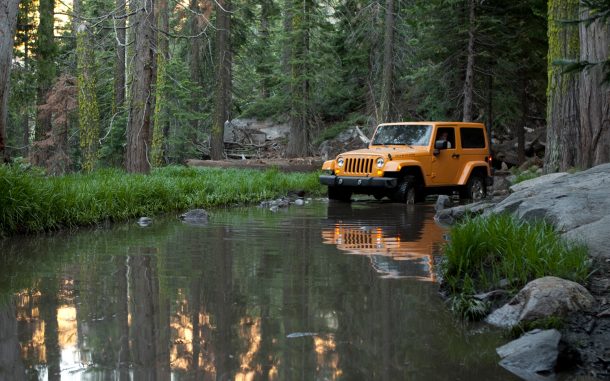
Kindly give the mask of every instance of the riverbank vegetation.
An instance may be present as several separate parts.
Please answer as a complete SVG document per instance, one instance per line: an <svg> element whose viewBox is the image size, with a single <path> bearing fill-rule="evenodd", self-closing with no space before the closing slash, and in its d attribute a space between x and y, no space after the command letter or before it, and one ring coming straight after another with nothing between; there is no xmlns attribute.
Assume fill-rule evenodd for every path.
<svg viewBox="0 0 610 381"><path fill-rule="evenodd" d="M53 177L48 177L32 169L25 170L15 166L0 166L0 236L21 233L39 232L61 228L95 224L107 220L116 221L164 212L177 211L198 207L213 207L238 204L254 203L284 195L291 191L301 190L311 195L322 194L323 190L318 182L317 173L282 173L273 169L265 171L238 169L203 169L172 166L155 170L149 175L129 174L117 169L99 170L89 174L75 174Z"/></svg>
<svg viewBox="0 0 610 381"><path fill-rule="evenodd" d="M486 311L486 304L475 299L473 295L499 289L506 289L509 294L517 291L530 281L545 276L555 276L581 283L585 281L589 274L589 264L586 246L581 244L567 241L560 236L551 225L543 221L528 222L509 215L492 215L485 217L480 216L467 219L452 228L450 234L451 238L445 247L445 260L442 267L444 285L452 297L452 308L465 317L482 317Z"/></svg>

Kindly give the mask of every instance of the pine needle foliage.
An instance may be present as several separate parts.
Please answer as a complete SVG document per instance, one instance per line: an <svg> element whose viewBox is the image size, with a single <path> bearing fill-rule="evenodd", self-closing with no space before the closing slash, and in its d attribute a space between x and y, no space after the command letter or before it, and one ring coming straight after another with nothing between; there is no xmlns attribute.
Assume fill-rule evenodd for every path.
<svg viewBox="0 0 610 381"><path fill-rule="evenodd" d="M131 218L198 207L208 208L238 204L250 204L284 195L293 190L303 190L312 195L322 194L322 189L318 182L317 173L283 173L275 169L263 171L236 169L201 169L172 166L155 170L149 175L133 175L114 169L99 170L89 174L75 174L57 177L48 177L30 170L26 171L14 166L0 166L0 236L24 233L30 233L95 224L105 221L119 221Z"/></svg>
<svg viewBox="0 0 610 381"><path fill-rule="evenodd" d="M555 276L581 283L585 281L589 273L589 265L586 247L582 244L564 240L549 223L543 221L527 222L510 215L491 215L487 217L480 216L467 219L450 230L451 240L445 247L446 260L443 266L444 277L452 293L463 293L472 294L499 288L502 280L507 280L513 289L517 289L534 279L546 276Z"/></svg>

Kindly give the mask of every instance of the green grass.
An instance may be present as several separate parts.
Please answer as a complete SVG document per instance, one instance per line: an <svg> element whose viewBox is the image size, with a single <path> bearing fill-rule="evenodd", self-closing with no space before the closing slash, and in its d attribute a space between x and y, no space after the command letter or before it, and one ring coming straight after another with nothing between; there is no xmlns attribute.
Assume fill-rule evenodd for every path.
<svg viewBox="0 0 610 381"><path fill-rule="evenodd" d="M583 283L589 275L589 263L586 246L580 244L564 241L549 223L541 222L530 223L509 215L492 215L488 217L479 216L467 219L452 228L450 233L451 239L445 246L446 260L443 265L443 276L447 285L454 294L472 294L500 288L501 279L508 281L510 289L517 290L533 279L545 276L555 276Z"/></svg>
<svg viewBox="0 0 610 381"><path fill-rule="evenodd" d="M515 184L528 180L536 178L541 176L542 175L536 171L538 171L538 167L534 166L530 168L525 170L520 170L516 167L512 168L511 173L516 176L515 177L513 184Z"/></svg>
<svg viewBox="0 0 610 381"><path fill-rule="evenodd" d="M172 166L155 170L149 175L136 175L113 169L100 170L91 174L75 174L58 177L47 177L35 171L22 169L17 166L0 166L0 236L21 233L30 233L93 224L107 220L118 221L141 216L200 207L205 208L239 204L248 204L278 197L294 190L303 190L312 195L322 194L324 190L318 183L318 173L282 173L276 170L261 171L237 169L203 169Z"/></svg>

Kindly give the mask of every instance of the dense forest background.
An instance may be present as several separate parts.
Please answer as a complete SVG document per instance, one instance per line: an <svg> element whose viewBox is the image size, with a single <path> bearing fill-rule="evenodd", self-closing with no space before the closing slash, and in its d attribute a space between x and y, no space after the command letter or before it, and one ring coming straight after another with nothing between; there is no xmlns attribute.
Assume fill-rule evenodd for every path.
<svg viewBox="0 0 610 381"><path fill-rule="evenodd" d="M517 137L519 156L523 159L524 127L547 127L546 171L585 168L610 160L610 87L608 83L609 0L532 0L528 1L438 0L253 0L3 0L0 16L0 152L4 157L25 158L54 174L110 166L124 167L130 172L148 172L151 167L180 162L187 158L223 158L223 130L226 122L237 117L267 118L290 123L291 133L284 154L289 157L315 155L319 140L352 125L373 126L380 122L406 120L459 120L484 122L493 135Z"/></svg>

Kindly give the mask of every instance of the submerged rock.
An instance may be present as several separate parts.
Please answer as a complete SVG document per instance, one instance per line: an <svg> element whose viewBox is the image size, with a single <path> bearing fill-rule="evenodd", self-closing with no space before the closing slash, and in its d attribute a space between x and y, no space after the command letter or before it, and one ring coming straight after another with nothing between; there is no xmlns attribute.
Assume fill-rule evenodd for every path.
<svg viewBox="0 0 610 381"><path fill-rule="evenodd" d="M150 226L153 222L153 221L151 218L147 217L141 217L137 220L137 224L141 227L146 227Z"/></svg>
<svg viewBox="0 0 610 381"><path fill-rule="evenodd" d="M209 216L207 212L203 209L194 209L186 212L179 217L182 221L188 224L195 225L204 225L208 223Z"/></svg>
<svg viewBox="0 0 610 381"><path fill-rule="evenodd" d="M589 291L577 283L559 278L550 276L537 279L529 283L508 303L493 312L485 319L487 323L501 327L512 327L524 321L531 321L552 316L564 317L571 312L585 310L590 308L594 300Z"/></svg>
<svg viewBox="0 0 610 381"><path fill-rule="evenodd" d="M500 365L525 380L547 380L554 379L554 370L559 352L558 345L562 335L555 329L550 330L535 330L525 333L522 337L496 349L496 351L501 358Z"/></svg>

